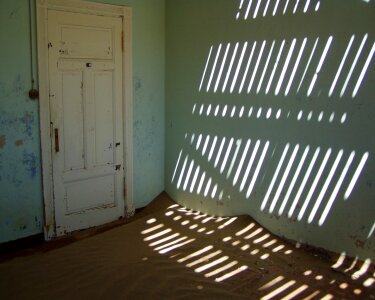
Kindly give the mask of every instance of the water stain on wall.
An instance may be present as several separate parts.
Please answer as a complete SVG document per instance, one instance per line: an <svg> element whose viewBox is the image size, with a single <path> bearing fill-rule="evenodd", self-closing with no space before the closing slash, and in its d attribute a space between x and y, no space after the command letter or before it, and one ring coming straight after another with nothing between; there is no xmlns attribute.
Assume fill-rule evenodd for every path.
<svg viewBox="0 0 375 300"><path fill-rule="evenodd" d="M33 128L35 121L34 115L33 112L25 112L24 116L20 119L20 121L25 127L24 132L25 132L27 136L31 138L33 135Z"/></svg>
<svg viewBox="0 0 375 300"><path fill-rule="evenodd" d="M19 146L23 145L23 140L21 139L15 141L15 146L19 147Z"/></svg>
<svg viewBox="0 0 375 300"><path fill-rule="evenodd" d="M22 164L23 164L26 170L26 172L27 170L32 178L33 178L36 176L37 168L37 161L36 156L34 153L30 153L26 151L24 151L23 154Z"/></svg>

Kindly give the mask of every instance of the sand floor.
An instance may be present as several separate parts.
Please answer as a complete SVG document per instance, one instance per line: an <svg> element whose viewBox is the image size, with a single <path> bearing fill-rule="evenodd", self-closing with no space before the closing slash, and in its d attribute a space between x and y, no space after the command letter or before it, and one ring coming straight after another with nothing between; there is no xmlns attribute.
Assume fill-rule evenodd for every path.
<svg viewBox="0 0 375 300"><path fill-rule="evenodd" d="M329 257L322 252L308 251L275 236L259 225L249 215L230 218L216 218L188 210L172 202L164 193L131 222L104 232L55 249L34 250L31 254L4 260L0 263L0 299L265 299L375 299L374 266L356 262L349 258Z"/></svg>

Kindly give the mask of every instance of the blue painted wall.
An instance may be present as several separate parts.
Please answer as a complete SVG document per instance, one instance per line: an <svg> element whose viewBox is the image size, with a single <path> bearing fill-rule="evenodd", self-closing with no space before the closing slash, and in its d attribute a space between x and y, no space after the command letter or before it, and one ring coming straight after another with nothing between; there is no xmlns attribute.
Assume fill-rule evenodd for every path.
<svg viewBox="0 0 375 300"><path fill-rule="evenodd" d="M25 0L14 1L10 0L2 0L0 4L0 176L0 243L43 232L43 206L41 176L41 167L38 102L29 100L28 91L31 87L31 69L29 27L29 1ZM131 6L133 10L133 59L134 103L134 204L136 208L145 206L164 189L164 31L164 0L118 0L105 3Z"/></svg>
<svg viewBox="0 0 375 300"><path fill-rule="evenodd" d="M375 3L357 0L349 1L310 1L172 0L166 3L166 191L180 204L209 214L222 215L248 214L274 233L294 240L365 259L375 257L375 179L374 98L375 58L372 53L375 40ZM333 93L329 92L353 34L355 37ZM345 82L362 42L363 47L344 93ZM353 91L368 60L368 68L357 94L353 98ZM352 179L356 177L356 170L361 170L349 197L345 196ZM304 47L298 64L298 55ZM326 46L328 55L323 59ZM304 13L305 3L310 4ZM291 77L291 87L286 88ZM294 65L298 68L293 76Z"/></svg>

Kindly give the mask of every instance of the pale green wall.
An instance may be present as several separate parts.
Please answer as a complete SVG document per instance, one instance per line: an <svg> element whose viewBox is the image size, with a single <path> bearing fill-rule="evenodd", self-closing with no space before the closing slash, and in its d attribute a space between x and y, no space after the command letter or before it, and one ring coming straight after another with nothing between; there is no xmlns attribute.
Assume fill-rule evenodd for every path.
<svg viewBox="0 0 375 300"><path fill-rule="evenodd" d="M300 7L294 16L290 8L284 16L281 12L286 1L281 1L278 15L253 18L255 0L248 20L235 20L240 1L216 0L167 0L166 16L166 191L178 202L188 207L212 214L223 215L248 214L276 234L341 253L345 251L348 255L375 258L375 237L371 232L375 219L375 181L374 96L375 58L373 58L357 96L353 100L352 92L361 70L374 42L375 32L375 3L362 1L322 1L318 11L310 10L304 14ZM293 215L290 219L284 212L280 217L277 213L289 187L303 153L309 144L310 150L284 211L288 212L316 148L320 147L321 151ZM355 151L355 156L326 220L320 227L318 221L350 156L351 151ZM321 165L325 154L330 147L332 152L302 219L296 219ZM341 149L343 154L317 212L310 225L307 220ZM334 94L328 98L328 92L352 33L355 39ZM345 94L341 99L339 93L365 33L369 33L368 38ZM349 199L344 200L344 193L365 151L369 153L369 158ZM333 41L311 95L306 95L327 40L331 34ZM275 89L293 39L298 40L279 95L275 96ZM290 92L286 97L284 92L304 37L308 40ZM254 40L258 43L242 94L237 93ZM290 146L263 212L261 207L268 191L285 147L289 142ZM228 85L223 94L221 90L234 46L238 41L240 44ZM269 94L264 93L283 38L286 42ZM263 40L267 42L257 75L250 93L246 92ZM234 92L229 92L244 42L249 43ZM299 149L279 198L275 196L287 165L297 144ZM228 41L231 45L218 92L213 90L220 68L224 51ZM269 146L252 192L248 198L246 194L267 141ZM298 94L297 88L317 36L320 40L304 81ZM273 40L277 40L259 94L256 90ZM248 138L251 142L238 182L234 184L234 177ZM244 190L240 191L245 172L258 139L260 147L245 183ZM219 43L223 44L210 90L206 90ZM201 92L199 86L211 45L213 49ZM224 105L229 106L226 117L213 115L218 104L221 115ZM214 136L219 137L210 162L208 158ZM226 140L216 168L215 162L223 136ZM221 170L231 137L233 141L225 168ZM206 174L201 191L197 191L203 170ZM236 144L240 139L242 143L235 161ZM270 203L277 199L275 210L269 213ZM203 156L205 140L209 134L208 147ZM198 178L194 186L194 176L199 165ZM266 113L270 107L273 111L268 120ZM204 196L209 177L212 183ZM281 108L281 116L276 120L276 111ZM318 116L324 110L323 120L319 122ZM341 116L346 113L346 121L341 124ZM310 121L307 117L310 111L314 112ZM234 105L236 109L234 116L230 116ZM244 110L243 116L238 115L242 106ZM303 113L302 119L298 120L300 109ZM248 113L252 106L254 110L249 118ZM333 120L329 120L332 112L336 113ZM233 171L227 175L233 161ZM266 1L262 1L262 15ZM216 183L218 188L215 195L214 188ZM259 107L263 109L258 118ZM203 137L198 144L200 133ZM178 156L183 150L178 164ZM221 190L224 195L220 201ZM317 1L311 1L314 7ZM201 116L200 108L204 105Z"/></svg>
<svg viewBox="0 0 375 300"><path fill-rule="evenodd" d="M27 94L31 86L29 27L29 1L1 0L0 5L0 178L0 243L43 232L43 208L41 178L40 146L38 102L29 100ZM137 0L131 1L119 0L106 3L131 6L133 10L133 66L134 100L134 203L136 208L145 206L164 189L164 43L164 0Z"/></svg>

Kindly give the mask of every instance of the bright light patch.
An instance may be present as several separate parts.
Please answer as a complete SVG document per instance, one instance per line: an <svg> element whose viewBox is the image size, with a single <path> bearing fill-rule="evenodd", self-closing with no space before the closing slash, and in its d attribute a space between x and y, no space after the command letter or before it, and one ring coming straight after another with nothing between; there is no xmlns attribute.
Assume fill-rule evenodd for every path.
<svg viewBox="0 0 375 300"><path fill-rule="evenodd" d="M155 248L154 250L157 251L161 250L176 244L187 239L186 235L185 237L179 238L173 241L160 246Z"/></svg>
<svg viewBox="0 0 375 300"><path fill-rule="evenodd" d="M266 259L271 255L267 253L265 254L264 254L261 256L260 257L261 260L265 260Z"/></svg>
<svg viewBox="0 0 375 300"><path fill-rule="evenodd" d="M367 279L363 282L363 286L368 287L372 286L375 282L375 279L373 278L369 278Z"/></svg>
<svg viewBox="0 0 375 300"><path fill-rule="evenodd" d="M355 151L352 151L347 162L346 163L344 168L329 199L323 212L319 220L319 225L322 226L337 196L339 190L346 175L353 160L355 155Z"/></svg>
<svg viewBox="0 0 375 300"><path fill-rule="evenodd" d="M253 111L253 107L250 107L248 114L248 117L251 117Z"/></svg>
<svg viewBox="0 0 375 300"><path fill-rule="evenodd" d="M226 178L229 178L232 172L235 162L237 158L238 153L241 146L242 140L240 139L236 141L236 149L234 155L233 155L231 163L227 173Z"/></svg>
<svg viewBox="0 0 375 300"><path fill-rule="evenodd" d="M269 300L273 298L286 290L292 286L297 282L293 280L290 281L284 284L278 288L273 290L273 291L266 295L261 298L261 300Z"/></svg>
<svg viewBox="0 0 375 300"><path fill-rule="evenodd" d="M268 120L271 116L272 112L272 108L269 108L267 112L266 117Z"/></svg>
<svg viewBox="0 0 375 300"><path fill-rule="evenodd" d="M152 232L161 228L165 225L162 224L159 224L155 226L148 229L144 230L140 233L145 234Z"/></svg>
<svg viewBox="0 0 375 300"><path fill-rule="evenodd" d="M196 273L200 273L215 266L228 260L229 258L228 256L224 256L220 258L202 266L196 269L195 270Z"/></svg>
<svg viewBox="0 0 375 300"><path fill-rule="evenodd" d="M239 61L235 72L234 78L231 85L230 92L231 93L233 92L235 85L237 81L238 75L242 65L243 61L244 55L246 51L248 43L246 42L245 42L243 47Z"/></svg>
<svg viewBox="0 0 375 300"><path fill-rule="evenodd" d="M272 190L277 178L283 163L286 155L288 151L289 147L289 143L287 143L285 147L279 162L276 170L273 177L266 194L261 205L261 210L262 212L265 208Z"/></svg>
<svg viewBox="0 0 375 300"><path fill-rule="evenodd" d="M259 249L255 249L250 252L251 255L255 255L259 253L260 250Z"/></svg>
<svg viewBox="0 0 375 300"><path fill-rule="evenodd" d="M262 107L261 106L258 110L257 115L258 120L259 119L261 115L262 111Z"/></svg>
<svg viewBox="0 0 375 300"><path fill-rule="evenodd" d="M234 235L239 236L240 236L247 232L255 226L255 223L250 223L250 224L241 230L235 233L237 234Z"/></svg>
<svg viewBox="0 0 375 300"><path fill-rule="evenodd" d="M310 1L311 0L307 0L304 7L304 10L303 10L305 14L307 12L309 7Z"/></svg>
<svg viewBox="0 0 375 300"><path fill-rule="evenodd" d="M256 19L257 15L259 10L260 4L262 0L258 0L257 4L255 8L254 14L253 15L253 19Z"/></svg>
<svg viewBox="0 0 375 300"><path fill-rule="evenodd" d="M227 148L226 154L225 155L220 169L220 173L224 173L223 172L226 166L228 158L232 148L234 140L232 137Z"/></svg>
<svg viewBox="0 0 375 300"><path fill-rule="evenodd" d="M298 215L297 219L300 221L303 217L309 203L315 191L317 185L325 168L332 151L332 150L333 149L329 148L326 153L324 157L323 161L313 182L308 194L302 207Z"/></svg>
<svg viewBox="0 0 375 300"><path fill-rule="evenodd" d="M190 190L189 190L191 194L194 190L194 189L196 182L197 179L199 174L200 168L198 165L197 167L194 174L192 182L190 188Z"/></svg>
<svg viewBox="0 0 375 300"><path fill-rule="evenodd" d="M296 0L296 2L293 10L293 14L295 14L297 10L299 2L299 0Z"/></svg>
<svg viewBox="0 0 375 300"><path fill-rule="evenodd" d="M224 83L222 89L223 94L225 90L227 85L228 81L233 65L235 58L236 57L239 44L238 41L235 46L234 52L233 52L229 67L229 68L226 75Z"/></svg>
<svg viewBox="0 0 375 300"><path fill-rule="evenodd" d="M249 0L249 1L245 14L244 19L246 20L248 17L252 3L252 0Z"/></svg>
<svg viewBox="0 0 375 300"><path fill-rule="evenodd" d="M232 217L234 218L231 218L223 224L218 227L219 230L220 228L220 230L228 226L232 223L238 218L236 217Z"/></svg>
<svg viewBox="0 0 375 300"><path fill-rule="evenodd" d="M245 244L247 245L243 245L240 249L243 251L244 251L248 250L250 247L250 245L249 244Z"/></svg>
<svg viewBox="0 0 375 300"><path fill-rule="evenodd" d="M336 171L338 165L341 159L343 154L343 150L341 149L338 154L332 166L328 176L325 182L317 199L312 210L308 219L308 223L311 223L313 220L322 201L334 175Z"/></svg>
<svg viewBox="0 0 375 300"><path fill-rule="evenodd" d="M261 156L258 162L258 164L255 171L249 186L248 190L246 194L246 198L249 198L253 189L254 186L257 179L262 165L266 154L269 146L269 142L267 141L265 145Z"/></svg>
<svg viewBox="0 0 375 300"><path fill-rule="evenodd" d="M197 194L200 194L203 184L205 177L205 172L203 172L201 176L201 177L197 190Z"/></svg>
<svg viewBox="0 0 375 300"><path fill-rule="evenodd" d="M344 195L344 200L347 200L350 196L355 185L360 175L360 174L364 167L369 156L369 154L367 151L362 157L362 158L357 168L349 185Z"/></svg>
<svg viewBox="0 0 375 300"><path fill-rule="evenodd" d="M178 233L174 233L176 234L173 234L162 239L156 241L148 245L151 247L153 247L157 245L161 244L174 238L179 236L180 234Z"/></svg>
<svg viewBox="0 0 375 300"><path fill-rule="evenodd" d="M215 136L212 143L210 151L208 157L208 161L210 161L212 157L217 141L217 136Z"/></svg>
<svg viewBox="0 0 375 300"><path fill-rule="evenodd" d="M226 139L224 136L222 139L221 145L220 143L219 151L218 151L214 165L215 169L216 168L220 159L221 154L224 147L225 141L226 143Z"/></svg>
<svg viewBox="0 0 375 300"><path fill-rule="evenodd" d="M315 163L320 151L320 147L318 147L315 152L313 157L303 179L302 183L301 183L297 193L291 206L288 213L288 217L291 218L298 203L302 193L304 189L310 175L313 167L315 164Z"/></svg>
<svg viewBox="0 0 375 300"><path fill-rule="evenodd" d="M285 96L287 96L289 92L293 81L297 70L299 66L302 55L307 41L307 38L304 38L302 45L298 54L297 59L295 63L294 67L290 76L290 78L285 91Z"/></svg>
<svg viewBox="0 0 375 300"><path fill-rule="evenodd" d="M257 42L255 41L253 44L253 46L250 54L249 57L245 70L241 83L239 89L238 93L241 93L247 76L250 64L251 64L252 59L256 46Z"/></svg>
<svg viewBox="0 0 375 300"><path fill-rule="evenodd" d="M333 113L331 113L329 120L330 123L332 123L334 119L335 115L334 111Z"/></svg>
<svg viewBox="0 0 375 300"><path fill-rule="evenodd" d="M204 256L186 265L189 268L201 263L203 263L216 256L222 253L222 251L220 250L218 250L214 252ZM201 253L194 256L197 256L203 253L203 252Z"/></svg>
<svg viewBox="0 0 375 300"><path fill-rule="evenodd" d="M156 220L155 218L150 218L152 219L147 220L146 224L147 222L147 224L151 224L157 221Z"/></svg>
<svg viewBox="0 0 375 300"><path fill-rule="evenodd" d="M206 63L203 74L202 73L201 83L200 81L199 91L201 91L201 90L205 76L207 69L210 59L213 47L212 45L210 48L210 49L208 57Z"/></svg>
<svg viewBox="0 0 375 300"><path fill-rule="evenodd" d="M207 108L206 115L209 116L211 111L212 106L210 103L209 106Z"/></svg>
<svg viewBox="0 0 375 300"><path fill-rule="evenodd" d="M214 116L217 116L220 109L220 105L217 105L215 109Z"/></svg>
<svg viewBox="0 0 375 300"><path fill-rule="evenodd" d="M221 282L227 279L236 275L241 272L246 271L244 270L248 269L248 266L244 265L243 266L224 275L215 279L216 282Z"/></svg>
<svg viewBox="0 0 375 300"><path fill-rule="evenodd" d="M244 161L246 157L249 147L251 143L251 141L252 140L248 139L244 150L239 164L235 175L233 181L233 185L236 185L238 179L243 166Z"/></svg>
<svg viewBox="0 0 375 300"><path fill-rule="evenodd" d="M279 276L277 277L266 284L259 288L259 291L265 290L270 288L284 279L284 277L283 276Z"/></svg>
<svg viewBox="0 0 375 300"><path fill-rule="evenodd" d="M365 274L368 270L371 265L371 259L367 258L369 259L366 259L359 270L352 274L351 278L354 280L357 280Z"/></svg>
<svg viewBox="0 0 375 300"><path fill-rule="evenodd" d="M164 235L172 231L172 230L168 228L169 229L166 229L162 231L152 235L145 238L144 241L148 241L159 237Z"/></svg>
<svg viewBox="0 0 375 300"><path fill-rule="evenodd" d="M173 211L169 211L165 213L166 216L170 216L174 214L174 212Z"/></svg>
<svg viewBox="0 0 375 300"><path fill-rule="evenodd" d="M340 120L342 124L345 123L345 122L347 118L347 113L344 113L341 118L341 120Z"/></svg>
<svg viewBox="0 0 375 300"><path fill-rule="evenodd" d="M207 86L206 91L208 92L210 88L214 73L215 73L217 62L221 51L222 45L223 44L219 44L219 45L216 55L213 67L211 71L211 72Z"/></svg>
<svg viewBox="0 0 375 300"><path fill-rule="evenodd" d="M185 170L188 159L188 155L186 155L183 165L183 166L180 173L179 179L177 184L177 188L179 188L181 184L182 178L183 180L183 175Z"/></svg>
<svg viewBox="0 0 375 300"><path fill-rule="evenodd" d="M259 148L260 142L258 139L257 141L250 159L248 164L242 181L240 187L240 191L242 191L244 187L248 177L253 163L255 159L255 157Z"/></svg>
<svg viewBox="0 0 375 300"><path fill-rule="evenodd" d="M318 122L321 122L323 118L324 114L324 113L325 112L321 111L318 117Z"/></svg>
<svg viewBox="0 0 375 300"><path fill-rule="evenodd" d="M273 50L275 42L276 41L273 41L267 58L265 65L263 69L263 71L259 82L258 85L256 92L258 94L261 88L264 78L266 72L268 68L269 62L272 55Z"/></svg>
<svg viewBox="0 0 375 300"><path fill-rule="evenodd" d="M281 299L281 300L285 300L298 299L295 297L304 291L308 288L308 285L303 285L301 286ZM305 299L307 299L306 297Z"/></svg>
<svg viewBox="0 0 375 300"><path fill-rule="evenodd" d="M270 234L266 234L261 237L253 241L255 242L252 243L257 244L263 242L265 240L270 237Z"/></svg>
<svg viewBox="0 0 375 300"><path fill-rule="evenodd" d="M263 13L263 17L266 16L268 9L270 1L271 0L267 0L267 2L264 9Z"/></svg>
<svg viewBox="0 0 375 300"><path fill-rule="evenodd" d="M281 109L279 109L276 114L276 119L279 119L281 115Z"/></svg>
<svg viewBox="0 0 375 300"><path fill-rule="evenodd" d="M277 203L281 193L283 189L287 178L290 172L290 170L294 162L296 156L299 149L299 145L297 144L294 149L292 154L290 158L281 180L278 188L269 209L269 212L272 213Z"/></svg>
<svg viewBox="0 0 375 300"><path fill-rule="evenodd" d="M244 111L244 106L242 106L239 113L239 117L240 119L243 115Z"/></svg>
<svg viewBox="0 0 375 300"><path fill-rule="evenodd" d="M199 115L202 115L204 110L204 104L202 104L200 108Z"/></svg>
<svg viewBox="0 0 375 300"><path fill-rule="evenodd" d="M365 34L360 45L356 55L354 59L348 74L346 78L345 82L340 93L340 97L342 97L344 94L348 84L351 78L353 72L355 68L362 51L367 39L368 35L369 34Z"/></svg>
<svg viewBox="0 0 375 300"><path fill-rule="evenodd" d="M267 248L275 244L277 241L278 240L274 239L268 242L263 245L263 248Z"/></svg>
<svg viewBox="0 0 375 300"><path fill-rule="evenodd" d="M373 234L375 230L375 221L371 228L367 237L368 240Z"/></svg>
<svg viewBox="0 0 375 300"><path fill-rule="evenodd" d="M211 198L214 198L216 195L217 189L218 187L216 183L213 189L211 194Z"/></svg>
<svg viewBox="0 0 375 300"><path fill-rule="evenodd" d="M208 246L207 246L200 250L193 253L178 260L177 259L178 263L182 263L190 259L198 256L214 248L212 247L214 246L210 245Z"/></svg>
<svg viewBox="0 0 375 300"><path fill-rule="evenodd" d="M187 174L185 178L185 181L183 186L183 190L185 191L187 187L191 174L194 164L194 160L192 160L189 166L189 168Z"/></svg>
<svg viewBox="0 0 375 300"><path fill-rule="evenodd" d="M197 104L195 104L193 105L192 114L194 114L196 107Z"/></svg>
<svg viewBox="0 0 375 300"><path fill-rule="evenodd" d="M183 150L181 150L179 154L175 168L173 174L172 178L171 183L173 183L176 173L177 169L179 165L180 160L182 153Z"/></svg>
<svg viewBox="0 0 375 300"><path fill-rule="evenodd" d="M333 82L329 91L329 97L333 94L334 90L343 67L345 63L349 52L354 40L355 36L356 35L352 35L351 39L350 39L347 47L345 52L338 69Z"/></svg>
<svg viewBox="0 0 375 300"><path fill-rule="evenodd" d="M330 47L333 38L331 35L328 39L322 55L316 70L312 80L310 86L308 90L307 96L310 96L313 89L316 81L324 62Z"/></svg>
<svg viewBox="0 0 375 300"><path fill-rule="evenodd" d="M210 177L206 185L206 187L204 193L205 198L207 196L211 185L212 180Z"/></svg>
<svg viewBox="0 0 375 300"><path fill-rule="evenodd" d="M259 234L263 231L263 228L257 228L257 229L252 232L252 233L244 237L245 240L251 239L252 238Z"/></svg>
<svg viewBox="0 0 375 300"><path fill-rule="evenodd" d="M310 65L311 61L313 57L319 40L319 37L318 37L315 42L312 50L307 63L302 77L301 78L299 85L297 89L297 93L298 93L303 82L306 75L308 69Z"/></svg>
<svg viewBox="0 0 375 300"><path fill-rule="evenodd" d="M320 7L320 1L318 1L315 7L315 11L318 11Z"/></svg>
<svg viewBox="0 0 375 300"><path fill-rule="evenodd" d="M233 118L235 114L236 110L236 106L233 106L231 113L231 118Z"/></svg>
<svg viewBox="0 0 375 300"><path fill-rule="evenodd" d="M286 0L285 7L284 5L283 15L285 15L289 2L289 0Z"/></svg>
<svg viewBox="0 0 375 300"><path fill-rule="evenodd" d="M204 145L202 149L202 156L204 156L207 149L210 138L210 135L207 135L205 141Z"/></svg>
<svg viewBox="0 0 375 300"><path fill-rule="evenodd" d="M255 77L257 73L258 68L261 60L265 45L266 45L266 40L264 40L262 44L258 58L252 75L247 91L247 93L250 93Z"/></svg>
<svg viewBox="0 0 375 300"><path fill-rule="evenodd" d="M222 117L225 117L227 112L228 107L226 104L223 108L222 115Z"/></svg>
<svg viewBox="0 0 375 300"><path fill-rule="evenodd" d="M268 94L270 88L276 71L281 55L282 54L285 43L285 40L283 40L280 46L280 48L274 65L269 81L266 88L266 94Z"/></svg>
<svg viewBox="0 0 375 300"><path fill-rule="evenodd" d="M277 12L278 7L280 0L276 0L276 1L272 15L273 15L274 17Z"/></svg>
<svg viewBox="0 0 375 300"><path fill-rule="evenodd" d="M220 66L219 74L216 81L214 89L215 94L216 92L218 87L222 74L225 64L230 47L230 43L228 43L225 51L224 57L222 61L221 68Z"/></svg>
<svg viewBox="0 0 375 300"><path fill-rule="evenodd" d="M176 216L172 219L175 221L177 221L181 219L183 217L180 216Z"/></svg>
<svg viewBox="0 0 375 300"><path fill-rule="evenodd" d="M300 110L297 117L297 120L300 121L303 115L303 111L301 110Z"/></svg>
<svg viewBox="0 0 375 300"><path fill-rule="evenodd" d="M374 54L375 50L375 43L374 43L370 52L367 58L364 66L363 67L361 72L354 89L352 95L353 99L357 94L358 90L363 80L366 73L371 60Z"/></svg>
<svg viewBox="0 0 375 300"><path fill-rule="evenodd" d="M160 254L164 254L169 252L177 248L179 248L194 241L195 241L195 239L191 239L189 240L184 242L171 246L170 247L159 251Z"/></svg>
<svg viewBox="0 0 375 300"><path fill-rule="evenodd" d="M293 53L296 42L296 39L293 39L292 43L289 49L284 65L275 90L275 95L278 95L281 88L281 86L285 76L285 74L289 65L291 57Z"/></svg>

